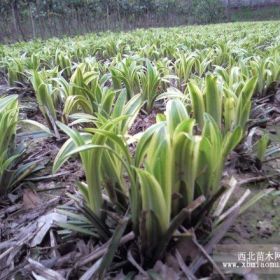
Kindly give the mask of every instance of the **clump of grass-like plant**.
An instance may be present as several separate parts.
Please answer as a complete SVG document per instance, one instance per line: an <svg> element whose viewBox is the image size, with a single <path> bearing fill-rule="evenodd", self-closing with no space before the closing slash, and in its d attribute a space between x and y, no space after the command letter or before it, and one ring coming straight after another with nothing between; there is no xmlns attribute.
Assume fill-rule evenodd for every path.
<svg viewBox="0 0 280 280"><path fill-rule="evenodd" d="M106 222L106 207L113 207L119 215L124 215L128 211L134 233L140 240L141 254L148 260L153 262L162 257L175 231L183 224L187 229L199 223L203 212L188 213L187 209L194 201L199 200L198 208L201 209L220 191L223 166L227 156L239 142L242 136L242 131L238 126L234 131L230 131L223 135L214 119L208 114L204 114L204 128L200 135L195 133L195 120L190 117L183 103L177 99L167 102L165 116L159 117L158 122L143 133L136 145L135 156L131 155L128 142L122 133L116 129L118 123L122 121L122 116L95 129L86 129L86 133L81 133L61 124L59 125L70 137L57 156L54 166L54 172L71 156L76 153L80 154L86 177L86 182L78 184L86 205L82 207L84 213L90 211L95 218L94 227L100 235L103 231L100 226L107 229L107 233L113 230ZM72 225L71 228L80 231L78 227Z"/></svg>
<svg viewBox="0 0 280 280"><path fill-rule="evenodd" d="M16 144L17 129L18 121L19 108L18 99L17 95L11 95L4 97L0 97L0 131L1 135L0 142L0 195L6 194L14 188L20 182L33 172L39 167L38 162L31 162L20 164L20 160L24 154L24 150L21 146Z"/></svg>

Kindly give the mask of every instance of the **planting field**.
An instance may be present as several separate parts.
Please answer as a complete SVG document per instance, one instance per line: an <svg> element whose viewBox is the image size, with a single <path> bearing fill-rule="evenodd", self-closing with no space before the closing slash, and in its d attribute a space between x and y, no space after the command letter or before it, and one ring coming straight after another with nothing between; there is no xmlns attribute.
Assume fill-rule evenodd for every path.
<svg viewBox="0 0 280 280"><path fill-rule="evenodd" d="M212 254L218 244L279 243L279 195L278 188L280 148L280 22L236 23L214 25L141 30L125 33L102 33L70 38L35 41L0 46L0 279L128 279L195 279L215 275L221 279L228 279L232 273L220 269L212 258Z"/></svg>

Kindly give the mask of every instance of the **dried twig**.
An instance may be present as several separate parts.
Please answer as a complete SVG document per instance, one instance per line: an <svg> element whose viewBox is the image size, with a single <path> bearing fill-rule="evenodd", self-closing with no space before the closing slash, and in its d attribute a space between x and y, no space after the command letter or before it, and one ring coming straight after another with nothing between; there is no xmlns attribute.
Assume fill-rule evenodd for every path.
<svg viewBox="0 0 280 280"><path fill-rule="evenodd" d="M84 258L78 262L76 263L75 268L77 268L83 266L100 258L106 254L110 241L108 241L108 242ZM135 234L132 232L131 232L126 235L122 237L120 241L120 245L123 245L132 240L135 238Z"/></svg>
<svg viewBox="0 0 280 280"><path fill-rule="evenodd" d="M51 280L65 280L65 279L62 275L55 271L51 269L47 268L40 263L29 258L28 261L30 264L31 273L32 272L38 274L46 279Z"/></svg>
<svg viewBox="0 0 280 280"><path fill-rule="evenodd" d="M50 237L50 244L52 248L51 251L51 253L55 258L60 257L60 254L56 248L57 246L57 244L55 236L53 230L51 229L49 233Z"/></svg>
<svg viewBox="0 0 280 280"><path fill-rule="evenodd" d="M231 214L215 231L212 238L204 248L206 253L210 254L216 245L223 237L232 225L237 217L239 213L239 208L236 208ZM197 271L205 261L205 257L201 255L200 255L191 263L190 268L193 273L196 273Z"/></svg>
<svg viewBox="0 0 280 280"><path fill-rule="evenodd" d="M193 236L192 240L197 247L203 254L208 261L212 264L215 270L216 270L223 280L226 280L226 278L224 274L217 265L214 261L209 255L203 247L204 246L200 245L196 238L195 234L193 234Z"/></svg>
<svg viewBox="0 0 280 280"><path fill-rule="evenodd" d="M56 178L62 176L69 175L70 173L70 171L63 171L65 172L56 173L58 174L49 175L38 177L29 177L25 180L27 181L31 181L35 182L37 181L48 180Z"/></svg>
<svg viewBox="0 0 280 280"><path fill-rule="evenodd" d="M3 252L0 256L0 260L1 260L7 256L15 250L22 246L27 242L32 239L35 235L40 229L41 228L37 228L37 230L34 229L38 226L35 224L33 224L27 228L31 230L27 230L23 238L17 241L16 242L14 245L7 250Z"/></svg>
<svg viewBox="0 0 280 280"><path fill-rule="evenodd" d="M129 250L128 253L127 258L132 265L140 272L143 276L148 277L148 275L146 271L139 265L133 257L131 253L131 250Z"/></svg>
<svg viewBox="0 0 280 280"><path fill-rule="evenodd" d="M175 255L179 265L181 269L189 280L195 280L197 279L190 269L189 268L185 263L183 259L178 250L176 250Z"/></svg>
<svg viewBox="0 0 280 280"><path fill-rule="evenodd" d="M250 183L254 183L264 181L274 177L280 176L280 174L278 173L274 174L272 174L264 176L259 176L243 179L239 182L240 187L241 185L245 185Z"/></svg>
<svg viewBox="0 0 280 280"><path fill-rule="evenodd" d="M250 194L252 192L248 189L247 189L238 201L230 208L222 214L219 217L215 222L215 224L219 224L222 221L233 212L237 209L241 209L240 208L243 203L247 198Z"/></svg>

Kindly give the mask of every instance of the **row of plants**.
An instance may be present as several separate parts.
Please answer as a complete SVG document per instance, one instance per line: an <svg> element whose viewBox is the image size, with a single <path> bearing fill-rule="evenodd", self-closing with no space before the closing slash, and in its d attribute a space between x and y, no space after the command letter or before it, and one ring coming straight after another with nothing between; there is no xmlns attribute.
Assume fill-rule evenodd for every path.
<svg viewBox="0 0 280 280"><path fill-rule="evenodd" d="M205 27L172 28L172 33L165 29L149 30L139 30L129 33L103 33L72 38L58 39L52 39L48 40L46 46L44 42L39 40L26 43L20 43L10 46L1 46L1 50L0 54L2 67L6 63L19 62L27 69L33 69L38 66L37 62L40 61L44 67L51 68L60 64L59 58L64 57L67 61L80 62L87 57L95 56L99 60L111 60L118 56L123 55L129 56L138 54L141 58L145 57L153 61L165 57L175 60L179 58L181 53L188 54L194 51L199 51L204 50L204 58L213 59L213 64L219 65L232 63L240 58L255 56L265 57L277 49L278 32L277 23L266 23L266 26L260 23L253 24L239 24Z"/></svg>
<svg viewBox="0 0 280 280"><path fill-rule="evenodd" d="M249 32L253 27L248 24L246 26L247 31L237 32L243 25L235 24L227 26L229 32L222 38L218 27L211 27L211 32L206 33L208 28L194 27L189 31L187 39L183 34L183 29L174 28L172 33L162 29L155 37L155 32L139 30L132 33L122 34L103 34L77 38L71 41L54 39L48 41L47 47L39 41L27 43L19 43L10 48L3 46L0 61L0 66L7 75L10 86L32 83L41 110L52 130L57 130L55 121L59 120L68 123L70 115L81 112L93 114L100 113L108 116L112 110L113 102L122 91L126 91L126 103L135 95L140 94L146 111L150 112L154 106L154 102L158 99L173 96L179 96L189 103L190 95L190 89L196 84L203 94L205 90L205 77L212 73L217 77L217 86L226 98L226 106L234 106L241 88L248 79L257 78L256 94L263 97L280 78L279 56L279 50L277 46L277 29L274 23L270 23L270 34L266 33L262 25L258 23L256 35ZM176 40L170 39L174 33ZM207 34L203 40L198 39ZM179 90L186 96L180 95Z"/></svg>
<svg viewBox="0 0 280 280"><path fill-rule="evenodd" d="M254 94L261 96L280 78L279 66L275 66L274 71L265 69L259 74L257 67L250 71L246 68L234 66L229 72L221 66L214 68L214 74L205 73L200 77L191 73L184 83L183 92L174 86L170 86L172 79L179 80L178 76L169 74L146 60L143 66L130 59L126 59L117 67L112 67L109 73L103 74L96 64L91 65L86 63L78 64L68 81L63 75L63 73L56 68L52 70L32 71L31 80L40 109L49 127L57 133L56 120L68 124L81 113L91 121L91 116L97 117L99 115L108 118L116 116L116 103L122 107L122 112L129 111L129 107L141 107L149 113L153 110L155 103L163 99L176 98L183 100L190 113L194 114L202 130L204 119L203 118L204 112L209 113L215 120L220 128L226 132L237 126L244 128L249 117L251 106L251 100Z"/></svg>

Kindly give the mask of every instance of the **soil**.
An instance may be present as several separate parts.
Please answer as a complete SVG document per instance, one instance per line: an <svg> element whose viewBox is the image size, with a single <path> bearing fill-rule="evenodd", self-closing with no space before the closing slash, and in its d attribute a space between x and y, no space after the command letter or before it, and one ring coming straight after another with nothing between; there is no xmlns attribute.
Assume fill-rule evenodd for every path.
<svg viewBox="0 0 280 280"><path fill-rule="evenodd" d="M129 131L130 134L133 135L145 131L147 128L156 123L156 117L157 111L155 110L153 110L148 116L146 112L140 111L140 112L135 120L135 121Z"/></svg>
<svg viewBox="0 0 280 280"><path fill-rule="evenodd" d="M51 138L45 138L31 139L30 137L24 140L27 157L23 160L28 161L40 160L40 164L44 168L31 176L17 187L12 193L0 199L0 250L11 247L12 244L21 243L18 247L12 254L15 258L12 262L16 269L23 269L23 266L27 265L27 257L34 255L48 256L49 237L43 237L47 239L42 241L42 247L29 247L30 240L26 240L23 233L30 234L31 238L34 234L34 229L31 225L36 225L40 219L49 213L53 213L55 208L72 200L65 194L75 192L75 182L83 179L84 174L78 159L74 158L69 163L64 165L57 175L52 175L52 164L55 157L63 143ZM4 94L7 90L11 93L18 93L20 100L20 118L23 119L29 118L45 125L45 121L39 110L33 93L25 89L12 89L5 85L0 85L0 93ZM0 279L8 279L10 264L7 260L0 257ZM26 127L22 124L19 133L30 132L30 127ZM26 270L26 274L24 279L32 279Z"/></svg>

